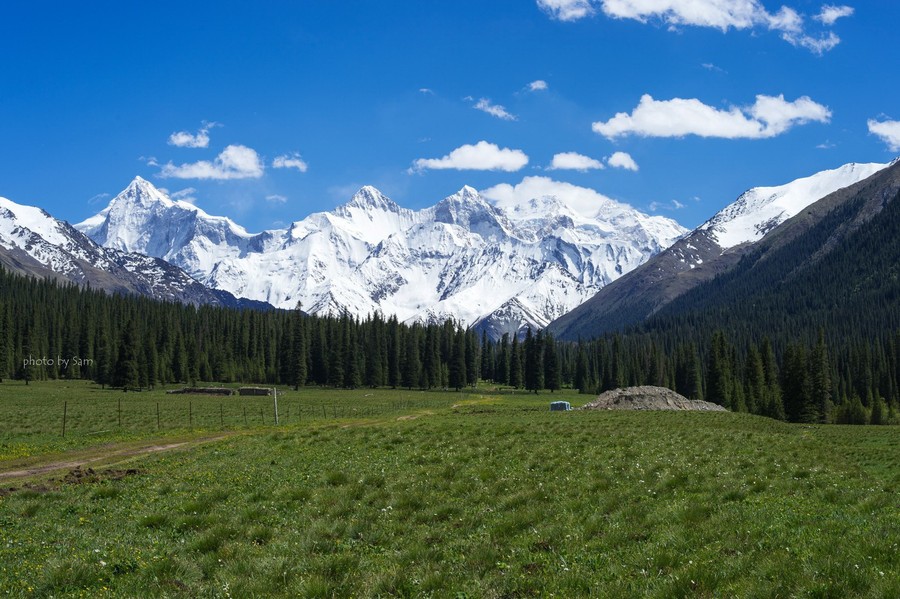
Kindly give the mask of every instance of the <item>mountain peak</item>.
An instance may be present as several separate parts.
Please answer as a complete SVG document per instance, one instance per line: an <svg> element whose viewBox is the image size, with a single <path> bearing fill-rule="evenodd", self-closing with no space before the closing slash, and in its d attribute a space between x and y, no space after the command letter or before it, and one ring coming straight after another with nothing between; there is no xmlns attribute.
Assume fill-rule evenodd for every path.
<svg viewBox="0 0 900 599"><path fill-rule="evenodd" d="M154 203L162 203L168 206L175 204L169 197L144 178L136 176L126 188L120 193L116 197L113 201L121 200L142 205L150 205Z"/></svg>
<svg viewBox="0 0 900 599"><path fill-rule="evenodd" d="M724 250L744 243L757 241L773 228L797 214L807 206L831 193L865 179L890 166L890 164L870 163L849 163L836 168L822 171L779 186L751 188L698 228L710 231Z"/></svg>
<svg viewBox="0 0 900 599"><path fill-rule="evenodd" d="M455 195L466 198L479 198L481 197L478 191L474 188L468 185L464 185Z"/></svg>
<svg viewBox="0 0 900 599"><path fill-rule="evenodd" d="M459 203L463 204L472 203L486 203L484 199L476 189L468 185L465 185L456 193L445 198L441 203Z"/></svg>
<svg viewBox="0 0 900 599"><path fill-rule="evenodd" d="M366 210L375 209L385 211L396 212L399 210L399 206L387 197L378 189L370 185L366 185L359 189L352 197L349 202L338 208L338 213L346 215L345 213L351 208L360 208Z"/></svg>

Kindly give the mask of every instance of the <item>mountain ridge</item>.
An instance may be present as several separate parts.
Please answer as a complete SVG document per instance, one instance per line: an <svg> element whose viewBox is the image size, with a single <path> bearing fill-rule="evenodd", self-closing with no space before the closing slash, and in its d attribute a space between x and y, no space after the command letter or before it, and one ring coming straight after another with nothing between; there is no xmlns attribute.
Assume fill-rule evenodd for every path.
<svg viewBox="0 0 900 599"><path fill-rule="evenodd" d="M898 160L887 163L851 163L794 180L781 186L751 188L704 223L644 264L602 289L597 295L551 324L550 330L565 340L594 336L640 323L688 291L732 269L746 253L769 234L776 232L781 225L824 198L860 184L880 172L897 165Z"/></svg>
<svg viewBox="0 0 900 599"><path fill-rule="evenodd" d="M207 288L192 278L179 268L162 259L101 246L66 222L56 219L40 208L19 204L0 196L0 264L12 272L100 288L112 293L124 293L148 296L158 300L179 302L197 305L208 304L235 307L272 308L262 303L238 299L227 292Z"/></svg>
<svg viewBox="0 0 900 599"><path fill-rule="evenodd" d="M669 218L645 215L628 206L613 201L598 207L598 217L579 215L558 198L542 197L531 211L511 212L489 201L468 185L430 207L417 210L404 209L372 186L363 187L345 203L328 212L313 213L283 229L251 233L224 217L209 217L197 207L176 204L146 181L136 179L100 213L75 226L103 245L168 259L207 286L288 309L300 304L314 314L348 311L360 315L379 312L410 322L429 322L451 318L466 325L485 327L495 334L523 332L526 327L540 328L593 295L598 289L641 263L687 231ZM554 206L554 214L547 218L535 213L542 206Z"/></svg>

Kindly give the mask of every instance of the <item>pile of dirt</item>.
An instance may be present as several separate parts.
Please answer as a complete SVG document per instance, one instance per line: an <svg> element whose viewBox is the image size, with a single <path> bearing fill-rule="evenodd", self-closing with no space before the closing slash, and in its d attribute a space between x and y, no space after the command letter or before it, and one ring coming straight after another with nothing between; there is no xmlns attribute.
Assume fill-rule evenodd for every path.
<svg viewBox="0 0 900 599"><path fill-rule="evenodd" d="M139 470L134 468L126 469L109 469L96 471L91 468L83 469L79 466L69 471L61 481L66 484L72 484L95 483L104 480L120 480L125 477L140 474Z"/></svg>
<svg viewBox="0 0 900 599"><path fill-rule="evenodd" d="M582 409L611 410L664 410L687 411L727 411L724 407L708 402L689 399L667 388L651 386L637 386L639 387L620 388L602 393L597 399L583 406Z"/></svg>

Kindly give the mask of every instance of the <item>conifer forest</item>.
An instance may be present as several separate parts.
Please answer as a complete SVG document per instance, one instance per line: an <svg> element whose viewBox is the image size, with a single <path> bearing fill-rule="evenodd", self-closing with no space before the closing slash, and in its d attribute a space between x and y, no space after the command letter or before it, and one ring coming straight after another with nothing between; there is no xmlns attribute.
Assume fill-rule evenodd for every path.
<svg viewBox="0 0 900 599"><path fill-rule="evenodd" d="M169 383L229 382L346 388L460 389L482 383L535 392L551 392L568 386L588 395L623 386L652 385L668 387L692 399L703 399L732 409L795 422L886 423L897 419L900 386L900 331L858 329L860 334L834 337L823 327L812 331L773 327L757 339L741 333L738 327L711 330L701 326L683 326L675 319L651 321L639 329L579 342L558 342L548 332L527 330L523 338L505 335L498 342L451 322L409 325L377 314L361 319L346 314L336 317L309 316L300 309L260 311L167 303L19 276L0 271L0 377L26 381L69 378L92 380L98 384L135 391Z"/></svg>

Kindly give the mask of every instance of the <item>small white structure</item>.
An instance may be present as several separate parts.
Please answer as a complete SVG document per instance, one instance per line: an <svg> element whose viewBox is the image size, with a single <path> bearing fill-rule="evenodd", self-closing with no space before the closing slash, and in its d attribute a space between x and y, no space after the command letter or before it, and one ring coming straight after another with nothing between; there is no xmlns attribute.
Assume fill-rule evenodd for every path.
<svg viewBox="0 0 900 599"><path fill-rule="evenodd" d="M550 403L550 411L569 411L572 409L569 401L555 401Z"/></svg>

